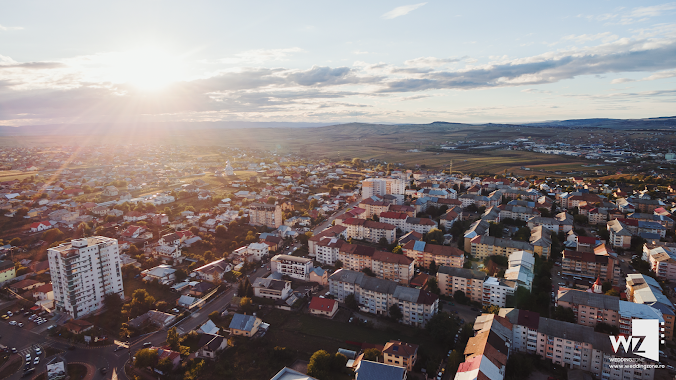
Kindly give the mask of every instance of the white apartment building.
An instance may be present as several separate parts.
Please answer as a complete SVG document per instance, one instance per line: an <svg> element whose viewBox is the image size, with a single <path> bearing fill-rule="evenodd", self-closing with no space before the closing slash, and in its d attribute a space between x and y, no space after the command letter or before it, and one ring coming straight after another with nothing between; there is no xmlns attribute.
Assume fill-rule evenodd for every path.
<svg viewBox="0 0 676 380"><path fill-rule="evenodd" d="M437 282L442 295L449 296L453 296L456 291L462 291L471 301L483 303L483 284L487 276L485 273L476 270L461 268L456 268L445 266L439 266L437 274Z"/></svg>
<svg viewBox="0 0 676 380"><path fill-rule="evenodd" d="M643 253L643 260L649 263L652 271L655 273L658 278L676 282L676 247L659 246L651 248L644 244Z"/></svg>
<svg viewBox="0 0 676 380"><path fill-rule="evenodd" d="M309 275L313 268L313 260L308 258L298 257L287 255L275 255L271 261L271 268L272 272L278 272L283 275L287 275L294 278L306 281L309 279Z"/></svg>
<svg viewBox="0 0 676 380"><path fill-rule="evenodd" d="M375 196L380 196L388 194L400 195L405 193L406 183L405 181L399 178L367 178L362 183L362 199L366 199Z"/></svg>
<svg viewBox="0 0 676 380"><path fill-rule="evenodd" d="M252 243L247 247L247 251L248 255L252 256L257 260L261 260L266 256L269 254L269 247L267 244L263 243Z"/></svg>
<svg viewBox="0 0 676 380"><path fill-rule="evenodd" d="M506 307L506 297L509 295L513 295L516 290L517 286L516 282L507 280L499 279L495 277L490 277L483 283L483 292L482 305L495 305L501 307Z"/></svg>
<svg viewBox="0 0 676 380"><path fill-rule="evenodd" d="M48 249L48 258L56 308L69 314L74 320L87 315L103 307L103 302L105 294L117 294L124 300L124 295L119 248L116 239L100 236L79 239L75 239L70 242Z"/></svg>
<svg viewBox="0 0 676 380"><path fill-rule="evenodd" d="M255 226L266 226L270 228L279 228L283 223L283 217L282 210L280 205L257 203L253 203L249 205L249 224Z"/></svg>

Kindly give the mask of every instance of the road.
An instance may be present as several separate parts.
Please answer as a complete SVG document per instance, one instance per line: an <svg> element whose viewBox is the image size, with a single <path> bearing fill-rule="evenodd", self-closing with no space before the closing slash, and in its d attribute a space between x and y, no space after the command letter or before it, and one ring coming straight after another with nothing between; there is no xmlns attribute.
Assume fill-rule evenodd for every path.
<svg viewBox="0 0 676 380"><path fill-rule="evenodd" d="M313 231L313 235L316 235L328 227L332 225L331 224L335 218L343 214L348 210L355 207L359 204L360 201L355 201L355 202L348 204L339 211L334 214L330 217L324 222L317 226Z"/></svg>
<svg viewBox="0 0 676 380"><path fill-rule="evenodd" d="M50 338L42 327L52 324L48 323L39 328L29 329L11 326L5 321L0 321L0 328L2 332L0 340L0 344L16 349L24 362L26 353L31 353L31 358L35 357L34 345L39 345L43 351L40 363L36 367L35 375L45 371L47 360L44 353L44 347L49 346L64 351L63 355L67 362L81 362L90 364L96 368L106 367L108 371L105 376L98 372L94 375L94 379L111 379L113 368L117 373L119 379L127 379L123 369L126 362L136 350L140 349L145 342L150 342L155 346L159 346L166 341L166 330L162 330L143 336L132 339L130 349L124 349L114 352L115 346L95 347L90 348L79 344L75 350L69 350L70 343ZM208 320L208 315L214 311L224 311L236 292L236 285L233 288L222 294L195 312L189 317L177 325L178 332L185 333L197 328ZM267 268L259 268L254 272L249 274L251 281L268 273ZM23 371L21 369L7 379L16 380L21 378Z"/></svg>

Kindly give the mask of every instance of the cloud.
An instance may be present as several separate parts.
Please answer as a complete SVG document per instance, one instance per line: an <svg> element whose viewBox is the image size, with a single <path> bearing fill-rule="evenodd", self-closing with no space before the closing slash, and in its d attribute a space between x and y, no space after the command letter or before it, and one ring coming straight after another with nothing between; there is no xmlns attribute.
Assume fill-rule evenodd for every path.
<svg viewBox="0 0 676 380"><path fill-rule="evenodd" d="M631 82L635 81L633 79L625 78L616 78L611 81L611 84L619 84L624 83Z"/></svg>
<svg viewBox="0 0 676 380"><path fill-rule="evenodd" d="M18 68L29 69L51 69L65 67L64 63L54 62L26 62L24 63L8 63L6 64L0 63L0 69Z"/></svg>
<svg viewBox="0 0 676 380"><path fill-rule="evenodd" d="M353 53L351 54L362 55L369 54L369 52L368 51L364 51L356 50L351 52Z"/></svg>
<svg viewBox="0 0 676 380"><path fill-rule="evenodd" d="M218 61L221 63L262 63L268 61L281 61L287 59L287 57L294 53L304 52L304 50L297 47L292 48L274 49L260 49L250 50L235 54L235 56L230 58L225 58Z"/></svg>
<svg viewBox="0 0 676 380"><path fill-rule="evenodd" d="M648 20L649 18L658 17L669 11L676 10L676 2L672 2L658 5L642 7L638 7L622 12L601 14L596 16L579 14L577 17L585 18L589 20L604 21L608 25L627 25Z"/></svg>
<svg viewBox="0 0 676 380"><path fill-rule="evenodd" d="M427 4L427 2L423 2L425 3L421 3L397 7L390 11L380 16L385 19L393 19L407 14Z"/></svg>
<svg viewBox="0 0 676 380"><path fill-rule="evenodd" d="M671 70L669 71L665 71L659 72L642 79L642 80L646 81L664 79L674 77L676 77L676 70Z"/></svg>
<svg viewBox="0 0 676 380"><path fill-rule="evenodd" d="M9 31L18 30L22 30L25 28L21 27L11 27L0 25L0 31Z"/></svg>
<svg viewBox="0 0 676 380"><path fill-rule="evenodd" d="M461 58L447 58L425 57L421 57L410 60L404 61L405 66L422 67L437 67L445 65L450 63L454 63L459 62L467 57L466 56Z"/></svg>
<svg viewBox="0 0 676 380"><path fill-rule="evenodd" d="M595 41L601 39L605 43L611 42L618 39L619 37L609 32L602 33L594 34L570 35L566 36L562 38L562 41L573 41L579 43L585 43Z"/></svg>

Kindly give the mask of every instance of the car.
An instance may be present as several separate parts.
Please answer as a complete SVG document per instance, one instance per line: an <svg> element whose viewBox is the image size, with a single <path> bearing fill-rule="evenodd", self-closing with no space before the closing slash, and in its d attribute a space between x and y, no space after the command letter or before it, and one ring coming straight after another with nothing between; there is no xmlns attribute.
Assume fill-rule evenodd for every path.
<svg viewBox="0 0 676 380"><path fill-rule="evenodd" d="M34 314L29 317L28 318L29 321L33 321L36 317L36 315Z"/></svg>
<svg viewBox="0 0 676 380"><path fill-rule="evenodd" d="M349 321L347 322L352 323L354 321L354 317L350 317Z"/></svg>
<svg viewBox="0 0 676 380"><path fill-rule="evenodd" d="M102 367L99 369L100 373L105 375L107 373L107 369L106 367Z"/></svg>
<svg viewBox="0 0 676 380"><path fill-rule="evenodd" d="M35 357L34 361L33 362L34 365L38 365L40 361L40 357Z"/></svg>
<svg viewBox="0 0 676 380"><path fill-rule="evenodd" d="M13 326L17 325L17 321L13 320L9 322L9 325Z"/></svg>
<svg viewBox="0 0 676 380"><path fill-rule="evenodd" d="M625 263L625 260L623 259L619 260L622 262L620 263Z"/></svg>
<svg viewBox="0 0 676 380"><path fill-rule="evenodd" d="M41 348L40 347L36 347L35 350L35 355L39 355L38 356L42 354Z"/></svg>
<svg viewBox="0 0 676 380"><path fill-rule="evenodd" d="M32 314L31 313L30 311L26 311L25 313L24 311L24 317L26 317Z"/></svg>
<svg viewBox="0 0 676 380"><path fill-rule="evenodd" d="M25 355L25 359L27 363L31 361L31 355L32 354L28 353Z"/></svg>
<svg viewBox="0 0 676 380"><path fill-rule="evenodd" d="M13 315L13 313L11 311L7 311L6 314L10 317L14 316Z"/></svg>
<svg viewBox="0 0 676 380"><path fill-rule="evenodd" d="M174 307L171 311L175 313L179 313L180 311L179 309L175 308Z"/></svg>
<svg viewBox="0 0 676 380"><path fill-rule="evenodd" d="M7 315L3 315L0 317L4 320L8 320L9 318L9 316Z"/></svg>
<svg viewBox="0 0 676 380"><path fill-rule="evenodd" d="M146 342L144 343L143 344L143 348L148 348L153 346L153 343L151 342Z"/></svg>
<svg viewBox="0 0 676 380"><path fill-rule="evenodd" d="M21 322L18 322L17 325L18 327L22 327L25 325Z"/></svg>
<svg viewBox="0 0 676 380"><path fill-rule="evenodd" d="M455 314L459 314L458 311L454 311Z"/></svg>
<svg viewBox="0 0 676 380"><path fill-rule="evenodd" d="M15 354L17 353L17 350L14 346L11 350L12 353Z"/></svg>

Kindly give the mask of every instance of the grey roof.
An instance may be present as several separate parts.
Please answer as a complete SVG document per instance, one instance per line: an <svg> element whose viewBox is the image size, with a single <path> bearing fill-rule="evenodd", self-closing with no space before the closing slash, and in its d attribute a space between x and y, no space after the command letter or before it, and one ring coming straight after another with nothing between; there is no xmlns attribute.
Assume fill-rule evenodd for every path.
<svg viewBox="0 0 676 380"><path fill-rule="evenodd" d="M581 342L590 343L594 349L600 350L608 354L613 354L611 343L606 334L595 332L593 327L585 326L567 322L542 317L539 319L538 332L553 337Z"/></svg>
<svg viewBox="0 0 676 380"><path fill-rule="evenodd" d="M366 275L362 272L358 272L344 269L340 269L330 276L329 279L330 280L349 283L361 283L361 279Z"/></svg>
<svg viewBox="0 0 676 380"><path fill-rule="evenodd" d="M619 298L616 297L576 290L569 290L557 299L561 301L604 309L618 311L620 310L619 302Z"/></svg>
<svg viewBox="0 0 676 380"><path fill-rule="evenodd" d="M479 271L470 269L450 267L446 266L440 266L437 271L440 273L446 274L450 276L459 277L470 279L476 279L485 280L487 276L486 273Z"/></svg>
<svg viewBox="0 0 676 380"><path fill-rule="evenodd" d="M377 292L382 293L393 294L398 286L396 282L367 276L363 276L359 285L363 289Z"/></svg>
<svg viewBox="0 0 676 380"><path fill-rule="evenodd" d="M269 380L317 380L317 379L304 374L287 367L285 367L281 370L273 377Z"/></svg>
<svg viewBox="0 0 676 380"><path fill-rule="evenodd" d="M405 301L412 302L416 303L419 297L420 290L419 289L397 286L394 292L394 297L401 301Z"/></svg>
<svg viewBox="0 0 676 380"><path fill-rule="evenodd" d="M361 360L359 367L356 372L355 380L398 380L403 379L406 374L406 368L374 362L366 360Z"/></svg>
<svg viewBox="0 0 676 380"><path fill-rule="evenodd" d="M534 246L527 242L508 239L499 238L492 236L482 236L480 244L485 244L491 246L496 246L500 247L513 248L523 250L534 251Z"/></svg>
<svg viewBox="0 0 676 380"><path fill-rule="evenodd" d="M256 317L252 315L234 314L231 322L229 326L230 329L234 329L246 331L251 331L255 323Z"/></svg>

